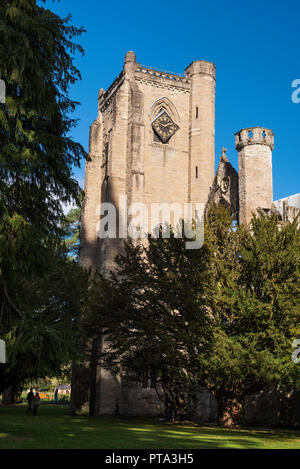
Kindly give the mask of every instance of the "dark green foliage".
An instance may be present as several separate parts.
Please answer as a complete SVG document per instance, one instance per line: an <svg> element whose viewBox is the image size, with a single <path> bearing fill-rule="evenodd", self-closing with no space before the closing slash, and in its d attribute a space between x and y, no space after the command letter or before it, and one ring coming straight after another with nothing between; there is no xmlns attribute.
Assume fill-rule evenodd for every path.
<svg viewBox="0 0 300 469"><path fill-rule="evenodd" d="M66 234L62 222L62 203L73 202L79 198L80 190L78 183L72 178L72 170L86 155L82 146L70 138L70 132L77 122L69 116L78 104L69 98L69 87L80 79L80 72L74 65L74 54L83 52L81 47L73 42L84 30L73 27L70 23L70 17L62 19L33 0L2 0L0 7L0 78L6 82L6 104L0 104L0 337L6 340L8 347L8 365L1 367L0 392L6 385L21 382L25 379L57 373L61 365L69 362L74 351L74 334L76 318L80 311L81 299L87 287L85 274L68 257L62 242Z"/></svg>
<svg viewBox="0 0 300 469"><path fill-rule="evenodd" d="M203 368L212 332L209 323L206 308L201 298L201 271L197 267L203 262L199 250L188 251L184 249L184 240L173 236L169 239L150 239L148 248L127 243L124 253L118 257L116 269L109 280L102 279L100 287L103 294L99 299L99 307L104 316L94 319L95 336L103 326L112 346L109 352L102 356L104 363L127 378L136 381L141 381L145 371L155 384L159 384L174 398L195 382L195 368L200 372ZM92 308L93 315L97 309Z"/></svg>
<svg viewBox="0 0 300 469"><path fill-rule="evenodd" d="M12 285L11 289L14 293L14 301L10 316L2 317L1 326L2 336L7 344L7 364L0 367L0 393L10 384L21 383L25 380L46 376L60 375L62 367L71 362L76 356L76 342L78 335L78 317L84 313L85 302L87 301L88 279L88 273L84 272L78 264L55 252L50 262L48 270L39 278L27 280L20 275L16 280L16 285ZM13 308L17 308L13 313Z"/></svg>
<svg viewBox="0 0 300 469"><path fill-rule="evenodd" d="M283 227L279 227L277 217L266 217L262 214L253 218L251 232L242 227L233 232L225 216L217 230L213 220L217 211L213 211L208 218L206 243L212 246L210 265L208 271L209 292L207 299L215 325L214 336L215 344L207 368L207 377L202 382L218 397L220 413L220 418L223 423L229 422L236 423L240 420L242 403L246 395L254 391L262 389L269 384L295 386L297 368L291 361L291 345L300 322L299 269L300 265L299 234L296 221Z"/></svg>
<svg viewBox="0 0 300 469"><path fill-rule="evenodd" d="M111 344L110 348L102 357L104 365L138 382L146 370L161 390L167 391L172 397L186 391L193 393L198 385L204 386L214 394L219 403L220 423L231 425L239 422L244 398L248 394L269 384L295 386L297 378L297 366L291 360L292 349L291 344L299 327L300 297L299 292L300 266L299 233L296 222L280 227L275 216L267 218L262 214L254 218L251 232L243 227L237 227L234 219L224 206L212 207L206 221L204 246L198 250L186 250L184 240L173 237L169 239L149 239L149 244L144 247L127 244L124 253L117 258L116 270L107 281L102 278L102 296L99 302L100 317L90 319L97 331L103 328Z"/></svg>
<svg viewBox="0 0 300 469"><path fill-rule="evenodd" d="M77 103L69 99L69 87L81 77L73 62L73 54L77 52L82 53L82 48L72 42L72 38L79 36L83 31L70 25L70 18L62 19L50 11L38 6L34 0L2 0L0 8L0 78L6 82L6 104L0 104L0 266L1 284L5 278L6 285L18 269L28 273L44 267L44 241L46 237L57 233L62 213L61 203L76 199L79 193L78 183L72 177L72 167L79 164L85 153L81 145L73 141L69 136L69 132L77 123L68 116L74 110Z"/></svg>

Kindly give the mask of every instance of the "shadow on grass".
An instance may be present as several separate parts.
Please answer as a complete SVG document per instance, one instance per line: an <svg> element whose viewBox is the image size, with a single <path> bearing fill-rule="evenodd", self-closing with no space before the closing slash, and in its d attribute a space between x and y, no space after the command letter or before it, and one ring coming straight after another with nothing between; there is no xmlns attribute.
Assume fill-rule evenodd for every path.
<svg viewBox="0 0 300 469"><path fill-rule="evenodd" d="M26 406L18 406L0 407L0 448L50 448L125 449L184 449L251 448L300 448L300 432L268 429L230 429L186 423L178 423L172 424L163 422L156 419L138 419L89 418L81 416L73 417L67 414L68 406L50 405L40 405L38 417L26 414Z"/></svg>

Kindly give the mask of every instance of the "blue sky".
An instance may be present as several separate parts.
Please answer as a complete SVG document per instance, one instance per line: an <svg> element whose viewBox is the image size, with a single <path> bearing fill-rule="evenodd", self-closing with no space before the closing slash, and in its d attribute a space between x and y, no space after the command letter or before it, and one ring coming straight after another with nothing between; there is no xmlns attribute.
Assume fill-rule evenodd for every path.
<svg viewBox="0 0 300 469"><path fill-rule="evenodd" d="M87 31L80 40L85 50L85 57L76 57L76 63L82 74L82 81L72 87L71 97L82 102L75 115L81 119L78 126L71 135L88 149L88 128L97 115L97 95L100 88L106 89L122 69L125 55L128 50L134 51L140 63L169 71L181 73L194 60L207 60L215 63L217 68L216 103L216 163L221 155L222 145L228 149L227 154L234 167L238 167L236 151L234 145L234 134L242 128L259 125L271 128L275 134L275 148L273 154L273 168L274 200L300 192L299 174L300 166L300 104L294 104L291 98L293 80L300 79L300 0L274 1L246 1L220 0L210 1L192 0L184 2L178 0L152 1L118 0L107 2L96 0L63 0L59 3L48 0L46 6L62 16L72 13L72 21L75 26L84 26ZM84 161L81 170L74 170L75 177L82 183L84 176Z"/></svg>

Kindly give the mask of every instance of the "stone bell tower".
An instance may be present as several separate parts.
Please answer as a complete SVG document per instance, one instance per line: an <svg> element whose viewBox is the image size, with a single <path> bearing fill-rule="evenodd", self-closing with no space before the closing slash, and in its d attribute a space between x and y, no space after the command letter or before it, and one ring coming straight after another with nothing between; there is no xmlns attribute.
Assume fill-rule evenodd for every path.
<svg viewBox="0 0 300 469"><path fill-rule="evenodd" d="M270 211L273 201L272 164L272 153L274 146L274 135L272 130L261 127L254 127L243 129L235 134L235 142L238 153L239 175L239 219L240 223L248 224L251 221L252 215L258 208L266 211Z"/></svg>
<svg viewBox="0 0 300 469"><path fill-rule="evenodd" d="M126 55L123 69L107 90L100 89L98 100L98 116L90 128L89 159L86 164L85 185L85 197L82 214L81 233L81 263L87 267L100 268L105 272L113 268L114 258L121 248L123 240L130 234L126 229L131 219L124 219L124 212L132 204L144 204L150 217L150 204L206 204L215 173L215 65L205 61L194 61L186 69L184 74L164 72L137 63L134 52L130 51ZM102 204L108 202L114 204L118 221L116 239L99 239L100 220L103 215ZM151 231L150 219L147 231Z"/></svg>
<svg viewBox="0 0 300 469"><path fill-rule="evenodd" d="M114 259L122 247L124 240L131 235L126 229L132 220L127 210L133 203L145 206L146 218L151 216L150 204L178 204L182 207L186 204L206 204L215 173L215 65L205 61L194 61L186 69L184 74L171 73L138 64L134 52L128 51L122 71L107 90L100 89L98 100L98 115L90 129L89 159L86 164L85 183L85 199L83 205L81 224L81 248L80 261L85 267L98 268L105 274L114 268ZM153 389L143 388L139 382L134 389L126 389L119 378L113 378L107 370L97 369L94 373L97 388L93 406L95 414L113 414L116 399L120 399L121 412L141 415L157 408L149 404L155 393ZM104 213L103 206L106 202L114 205L118 221L115 238L100 238L99 233ZM105 341L103 337L101 346L105 348ZM149 221L148 232L152 231Z"/></svg>

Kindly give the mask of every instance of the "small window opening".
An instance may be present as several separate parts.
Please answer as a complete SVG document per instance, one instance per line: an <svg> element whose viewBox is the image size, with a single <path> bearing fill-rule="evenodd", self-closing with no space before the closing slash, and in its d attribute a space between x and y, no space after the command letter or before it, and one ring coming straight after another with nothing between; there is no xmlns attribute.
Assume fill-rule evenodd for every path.
<svg viewBox="0 0 300 469"><path fill-rule="evenodd" d="M105 148L105 164L104 162L105 166L105 178L109 177L108 176L108 165L109 149L109 145L110 144L106 143Z"/></svg>

